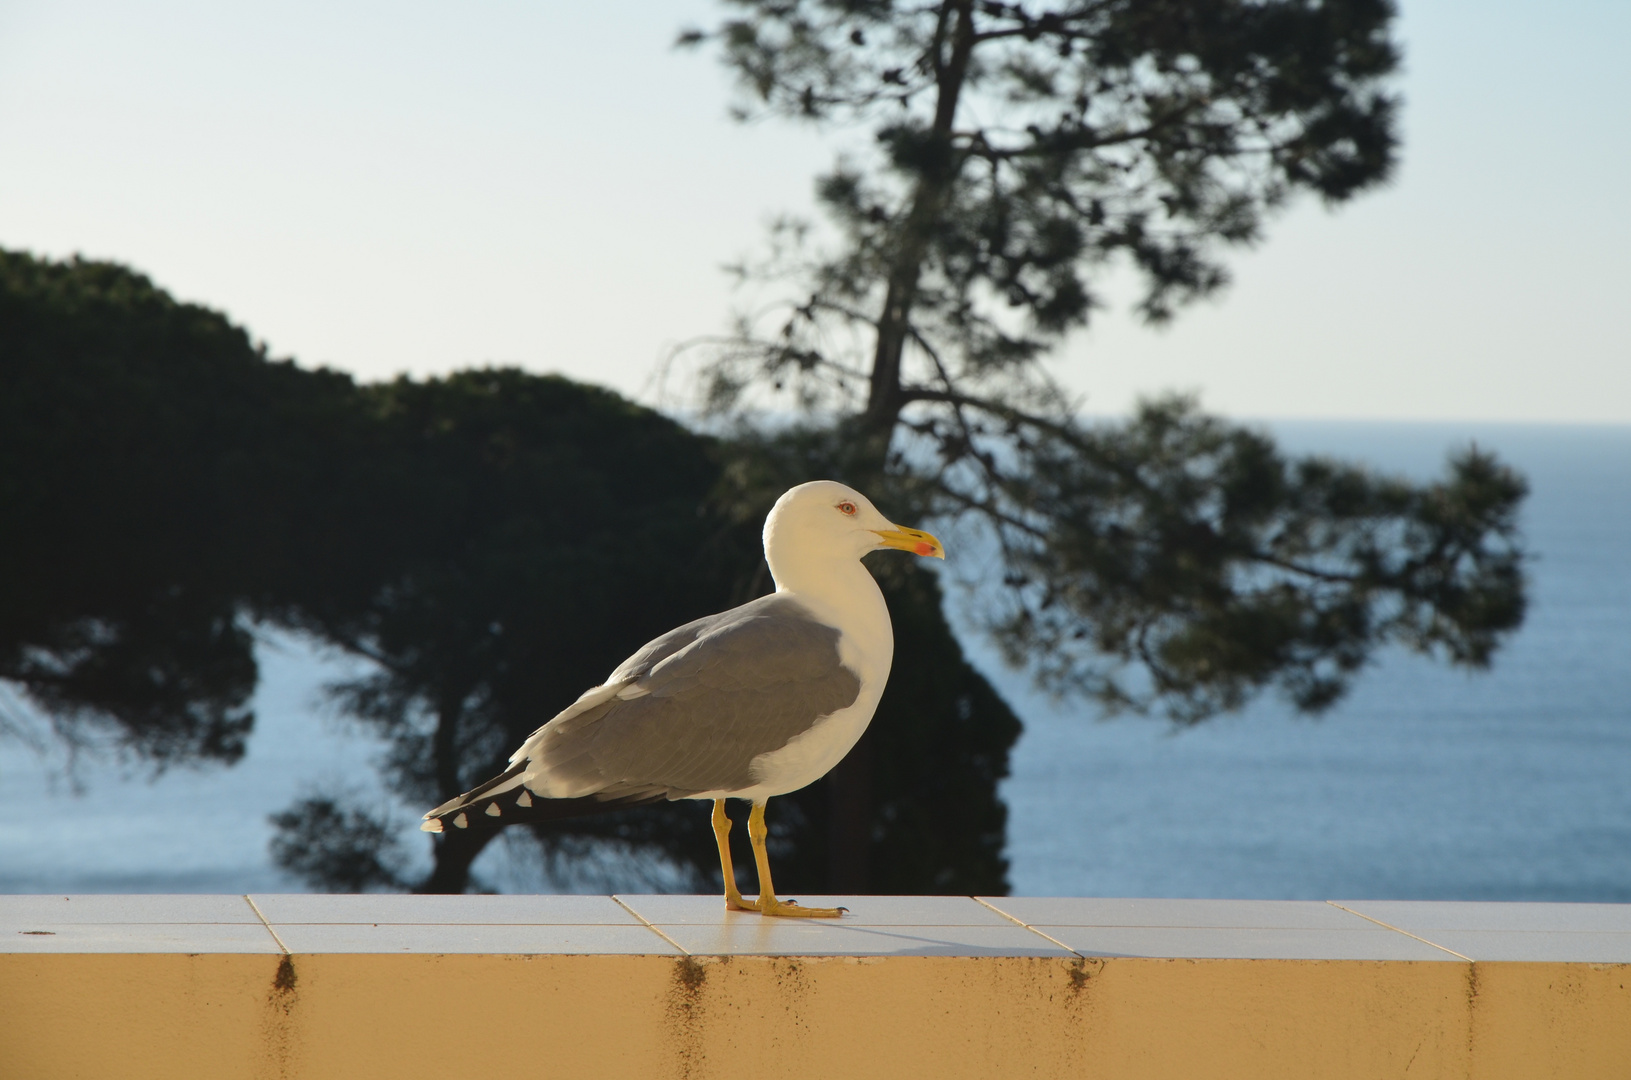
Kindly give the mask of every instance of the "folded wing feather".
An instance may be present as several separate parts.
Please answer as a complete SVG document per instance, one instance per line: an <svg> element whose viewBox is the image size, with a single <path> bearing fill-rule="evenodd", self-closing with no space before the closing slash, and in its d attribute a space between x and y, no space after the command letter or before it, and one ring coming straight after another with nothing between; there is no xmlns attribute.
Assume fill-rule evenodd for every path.
<svg viewBox="0 0 1631 1080"><path fill-rule="evenodd" d="M783 747L823 718L848 706L859 697L860 678L839 660L839 630L818 620L795 599L774 594L673 630L647 644L622 664L604 684L589 691L527 739L503 774L425 815L431 831L460 814L492 813L485 804L498 804L503 821L563 815L568 800L580 812L752 787L752 760Z"/></svg>

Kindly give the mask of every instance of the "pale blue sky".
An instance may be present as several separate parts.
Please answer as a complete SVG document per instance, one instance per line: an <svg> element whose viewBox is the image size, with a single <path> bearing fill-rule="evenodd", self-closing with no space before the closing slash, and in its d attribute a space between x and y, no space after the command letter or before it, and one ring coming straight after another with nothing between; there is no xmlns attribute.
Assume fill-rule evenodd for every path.
<svg viewBox="0 0 1631 1080"><path fill-rule="evenodd" d="M815 133L726 121L726 79L710 56L670 50L675 29L713 16L703 0L659 4L103 2L84 0L0 0L0 246L114 259L143 269L180 296L223 308L278 353L375 377L501 361L602 382L649 399L651 370L672 342L720 329L732 299L719 265L752 248L771 213L808 206L810 179L837 145ZM1202 390L1207 406L1238 416L1631 422L1631 5L1621 0L1404 0L1401 33L1407 57L1404 166L1394 184L1333 214L1305 203L1270 228L1266 244L1235 259L1236 285L1158 334L1113 313L1061 352L1057 371L1099 411L1119 411L1139 394L1173 387Z"/></svg>

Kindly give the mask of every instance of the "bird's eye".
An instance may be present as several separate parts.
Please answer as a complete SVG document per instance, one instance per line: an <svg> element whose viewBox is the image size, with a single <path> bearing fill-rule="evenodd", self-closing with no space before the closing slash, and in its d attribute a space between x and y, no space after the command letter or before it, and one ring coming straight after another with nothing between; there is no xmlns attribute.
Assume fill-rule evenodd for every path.
<svg viewBox="0 0 1631 1080"><path fill-rule="evenodd" d="M837 507L842 513L848 516L854 516L857 510L855 504L851 502L846 501L838 504Z"/></svg>

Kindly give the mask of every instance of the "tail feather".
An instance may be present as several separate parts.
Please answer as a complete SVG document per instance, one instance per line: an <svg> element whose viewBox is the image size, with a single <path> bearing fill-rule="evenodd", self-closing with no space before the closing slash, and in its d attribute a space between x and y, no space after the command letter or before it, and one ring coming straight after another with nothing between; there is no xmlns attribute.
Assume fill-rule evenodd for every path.
<svg viewBox="0 0 1631 1080"><path fill-rule="evenodd" d="M525 761L512 766L500 775L437 807L424 816L421 831L440 833L449 828L465 829L478 828L494 830L516 822L529 823L609 812L668 800L679 795L664 788L613 789L592 795L572 798L552 799L534 794L522 785L519 776L525 769Z"/></svg>
<svg viewBox="0 0 1631 1080"><path fill-rule="evenodd" d="M447 817L491 794L495 796L520 785L520 777L528 765L524 760L513 764L503 772L468 791L438 806L424 815L426 820ZM426 831L436 831L423 827Z"/></svg>

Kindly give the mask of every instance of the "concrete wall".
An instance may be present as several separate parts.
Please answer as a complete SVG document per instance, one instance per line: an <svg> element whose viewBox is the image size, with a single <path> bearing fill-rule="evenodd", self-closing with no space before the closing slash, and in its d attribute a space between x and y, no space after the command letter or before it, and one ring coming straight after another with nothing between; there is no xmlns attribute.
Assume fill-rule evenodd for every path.
<svg viewBox="0 0 1631 1080"><path fill-rule="evenodd" d="M722 912L714 898L328 897L0 898L0 1077L212 1077L734 1077L1290 1077L1623 1078L1631 1076L1631 952L1631 907L1588 905L1415 905L1418 916L1531 927L1466 934L1547 935L1559 940L1507 942L1507 949L1596 950L1605 960L1472 959L1392 923L1376 923L1344 907L1253 903L852 898L848 926L777 923ZM1096 955L1067 941L1069 930L1143 933L1142 955ZM1039 927L1013 910L1029 905L1088 925ZM1149 955L1224 950L1240 953L1328 952L1332 957ZM496 951L494 945L530 934L532 952ZM1411 958L1351 957L1388 948L1393 937ZM224 915L239 921L161 921Z"/></svg>

